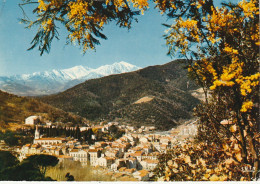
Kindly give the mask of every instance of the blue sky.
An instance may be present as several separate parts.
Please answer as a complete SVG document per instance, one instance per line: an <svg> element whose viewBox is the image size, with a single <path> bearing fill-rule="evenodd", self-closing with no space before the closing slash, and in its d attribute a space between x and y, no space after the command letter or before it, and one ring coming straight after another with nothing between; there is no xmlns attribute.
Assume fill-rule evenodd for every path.
<svg viewBox="0 0 260 184"><path fill-rule="evenodd" d="M50 54L45 53L42 57L37 49L31 51L27 51L35 32L31 30L24 29L25 25L19 23L18 18L22 18L22 12L18 5L21 0L7 0L0 16L0 76L27 73L31 73L37 71L41 71L53 69L60 69L67 68L78 65L88 66L94 68L106 64L111 64L115 62L124 61L142 67L153 65L166 63L172 60L169 56L166 55L167 51L163 37L165 27L160 24L166 22L166 17L161 15L157 10L150 9L144 16L139 16L139 22L132 25L134 26L130 30L119 28L112 24L106 26L104 32L108 38L108 40L101 40L101 45L97 46L96 51L90 51L83 55L82 51L79 47L71 45L65 45L66 39L66 33L60 28L61 40L53 42ZM3 0L0 3L0 9L3 4Z"/></svg>
<svg viewBox="0 0 260 184"><path fill-rule="evenodd" d="M60 32L61 36L61 40L57 41L53 40L51 51L48 55L46 52L43 56L40 56L40 52L36 49L29 51L26 49L30 47L30 43L36 31L25 29L25 25L19 23L18 18L22 18L22 12L18 5L21 0L0 0L0 76L18 74L29 73L54 69L62 69L72 67L76 65L81 65L95 68L105 64L110 64L121 61L125 61L138 66L143 67L151 65L162 64L169 62L174 59L166 55L167 51L167 47L165 45L165 41L162 37L166 28L160 24L167 22L167 17L161 15L158 11L151 8L146 12L144 16L139 16L139 22L134 24L130 30L119 28L112 24L106 26L104 30L105 35L108 37L108 40L101 40L101 45L97 46L96 51L90 51L83 55L81 49L77 46L69 45L65 45L66 41L65 37L67 36L61 26Z"/></svg>

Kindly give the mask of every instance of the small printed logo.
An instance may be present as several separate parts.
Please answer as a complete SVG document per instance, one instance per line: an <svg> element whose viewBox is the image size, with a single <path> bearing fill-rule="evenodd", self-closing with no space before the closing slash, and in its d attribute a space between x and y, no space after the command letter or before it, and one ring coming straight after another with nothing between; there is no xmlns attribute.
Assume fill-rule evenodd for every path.
<svg viewBox="0 0 260 184"><path fill-rule="evenodd" d="M244 168L243 166L241 170L244 172L254 172L255 171L255 167L249 166L245 166Z"/></svg>
<svg viewBox="0 0 260 184"><path fill-rule="evenodd" d="M249 166L245 166L244 168L243 166L241 170L244 172L254 172L254 167Z"/></svg>

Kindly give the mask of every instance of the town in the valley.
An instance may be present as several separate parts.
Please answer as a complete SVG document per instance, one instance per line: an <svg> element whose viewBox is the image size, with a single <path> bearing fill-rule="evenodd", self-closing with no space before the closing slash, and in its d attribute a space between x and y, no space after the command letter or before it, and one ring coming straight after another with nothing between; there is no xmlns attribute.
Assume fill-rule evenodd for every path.
<svg viewBox="0 0 260 184"><path fill-rule="evenodd" d="M50 122L42 123L38 123L39 117L37 116L31 116L25 119L25 124L34 128L35 131L33 140L30 144L26 144L22 146L17 146L12 148L5 145L3 139L0 143L0 149L5 150L11 150L18 158L21 161L31 155L36 154L47 154L56 156L59 160L60 163L67 161L65 160L80 162L83 167L88 166L101 169L105 175L110 176L114 181L121 177L128 177L138 181L149 181L153 176L153 172L152 172L159 162L158 157L161 153L165 153L169 149L173 148L177 144L183 144L188 139L193 139L197 132L197 128L196 121L191 120L171 130L162 132L157 130L154 126L143 126L137 127L117 122L103 122L93 125L87 125L75 127L66 127L66 129L83 132L87 132L89 130L94 130L96 134L92 133L88 140L80 140L72 136L61 136L51 137L42 129L46 128L50 128L54 129L56 125L54 125ZM116 129L118 131L124 132L118 138L114 139L108 138L101 140L97 137L97 133L108 135L111 133L111 129Z"/></svg>

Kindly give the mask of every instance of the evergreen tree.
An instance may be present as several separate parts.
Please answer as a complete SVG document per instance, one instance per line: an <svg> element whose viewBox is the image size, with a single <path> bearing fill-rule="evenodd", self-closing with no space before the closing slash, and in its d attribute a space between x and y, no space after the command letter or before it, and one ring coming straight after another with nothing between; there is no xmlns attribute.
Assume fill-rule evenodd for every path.
<svg viewBox="0 0 260 184"><path fill-rule="evenodd" d="M70 132L69 127L65 127L65 131L66 137L69 137L70 136Z"/></svg>
<svg viewBox="0 0 260 184"><path fill-rule="evenodd" d="M52 137L52 126L50 126L49 129L48 133L49 131L49 133L48 137Z"/></svg>
<svg viewBox="0 0 260 184"><path fill-rule="evenodd" d="M79 126L77 126L75 132L75 137L74 138L78 139L80 142L81 138L81 134Z"/></svg>

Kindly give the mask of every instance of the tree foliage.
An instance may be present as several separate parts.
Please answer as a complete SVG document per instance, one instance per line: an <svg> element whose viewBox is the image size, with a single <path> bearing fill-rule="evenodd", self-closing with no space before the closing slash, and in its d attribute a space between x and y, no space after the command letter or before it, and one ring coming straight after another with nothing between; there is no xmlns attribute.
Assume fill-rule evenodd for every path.
<svg viewBox="0 0 260 184"><path fill-rule="evenodd" d="M8 151L0 151L0 171L4 169L15 165L18 164L18 160L17 159L13 154Z"/></svg>
<svg viewBox="0 0 260 184"><path fill-rule="evenodd" d="M243 0L236 4L232 3L223 3L221 7L215 7L213 0L153 0L160 11L173 19L173 25L167 25L166 42L169 48L168 54L172 56L179 54L187 60L188 70L192 76L203 89L206 97L205 103L197 107L195 112L200 121L198 140L210 142L214 147L205 146L203 150L214 150L210 153L207 169L211 169L211 158L218 156L221 160L212 162L217 164L217 168L224 167L220 175L209 176L197 176L201 179L205 178L210 180L219 179L230 179L228 173L232 170L239 172L235 166L228 167L235 162L225 163L232 158L241 165L248 164L255 169L249 176L242 176L249 180L255 178L259 169L259 148L258 111L259 105L258 101L259 79L259 2L255 0ZM69 33L68 38L70 42L78 42L85 51L99 43L96 38L106 38L101 32L104 25L112 21L116 21L120 27L130 27L133 18L139 11L143 12L149 7L148 0L124 0L86 1L82 0L70 1L39 0L34 11L38 17L37 21L28 22L29 26L38 25L38 32L32 43L32 48L39 45L40 52L49 51L49 43L57 35L55 22L63 22ZM185 166L178 168L175 174L192 171ZM237 145L234 152L226 150L224 145ZM175 179L161 170L160 174L168 180ZM180 156L173 153L175 160ZM239 176L234 176L235 180L239 180ZM234 159L239 151L239 158ZM201 173L209 174L207 170ZM188 173L189 177L195 174ZM214 156L216 147L218 151ZM33 1L27 0L27 4ZM195 148L192 152L197 152ZM183 159L186 164L190 165Z"/></svg>
<svg viewBox="0 0 260 184"><path fill-rule="evenodd" d="M42 154L38 155L33 155L25 159L25 162L28 161L33 164L34 167L39 169L42 175L45 176L46 170L49 167L53 167L58 164L59 161L57 157L51 155L47 155Z"/></svg>
<svg viewBox="0 0 260 184"><path fill-rule="evenodd" d="M13 146L18 145L18 136L14 135L16 134L10 131L6 131L5 133L0 132L0 137L2 137L6 144L10 146Z"/></svg>
<svg viewBox="0 0 260 184"><path fill-rule="evenodd" d="M169 48L169 54L174 55L178 53L186 58L188 63L188 69L191 75L204 90L206 98L205 102L198 106L195 111L195 115L200 118L198 139L202 142L209 142L217 145L214 149L219 148L234 159L240 168L245 164L249 164L251 168L255 168L248 173L242 173L237 177L233 176L233 180L239 180L242 176L247 175L243 179L250 180L256 178L259 171L259 144L258 111L259 67L259 5L257 0L242 1L237 4L222 4L221 8L215 7L212 1L194 1L190 0L184 2L185 11L180 9L171 11L172 8L168 5L166 9L169 16L175 18L175 23L172 25L168 25L169 28L165 37ZM225 149L226 145L231 145L236 144L236 148L239 153L239 159L234 158L238 155ZM217 151L219 160L219 164L227 159L221 156L221 151ZM221 164L222 167L230 172L234 168ZM221 175L215 175L213 178L222 180ZM207 146L204 150L212 150ZM165 174L166 179L172 178ZM184 171L191 172L190 168ZM170 1L174 4L178 1ZM179 168L178 172L183 172ZM207 168L211 167L210 163Z"/></svg>
<svg viewBox="0 0 260 184"><path fill-rule="evenodd" d="M45 173L46 169L45 168L49 166L55 166L58 162L56 157L47 155L33 155L24 160L20 163L19 163L13 158L9 157L5 157L5 159L9 158L13 160L13 164L8 164L8 166L1 170L0 173L0 180L19 181L24 181L22 180L31 181L53 181L53 179L49 177L45 177Z"/></svg>
<svg viewBox="0 0 260 184"><path fill-rule="evenodd" d="M190 142L183 143L182 145L177 145L171 150L164 154L160 155L159 159L159 163L157 167L154 171L157 177L157 179L165 181L232 181L246 181L250 180L250 172L245 172L246 168L250 168L250 166L240 162L242 159L241 154L241 150L238 143L233 138L226 143L222 145L218 145L214 143L200 142L196 143Z"/></svg>
<svg viewBox="0 0 260 184"><path fill-rule="evenodd" d="M67 38L70 43L76 42L83 47L84 52L88 49L94 49L96 45L100 43L98 38L106 39L107 38L102 32L104 25L110 22L115 21L118 26L130 28L135 15L139 15L139 11L135 11L130 8L130 2L134 8L143 11L148 8L148 2L143 0L133 0L129 1L125 0L105 0L107 1L87 0L40 0L36 2L32 0L24 0L23 5L31 4L36 6L33 11L38 17L36 20L32 21L25 17L21 22L28 23L28 27L37 26L38 30L32 42L32 46L29 50L37 46L39 46L40 53L49 52L51 43L54 38L58 38L57 24L60 23L64 25L69 34Z"/></svg>
<svg viewBox="0 0 260 184"><path fill-rule="evenodd" d="M27 130L26 131L23 129L18 129L14 132L15 131L10 131L8 130L4 132L0 131L0 140L4 140L5 144L12 147L12 146L16 146L21 145L19 146L32 142L33 138L33 133Z"/></svg>

